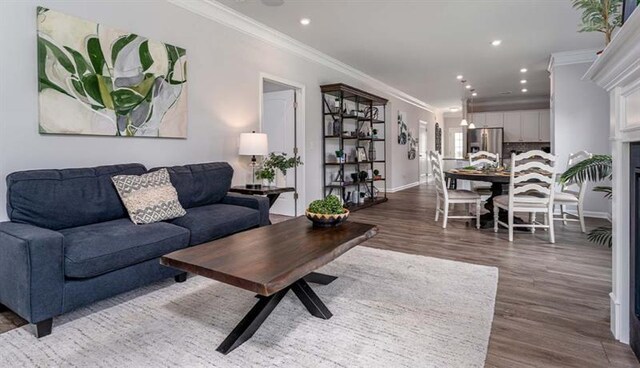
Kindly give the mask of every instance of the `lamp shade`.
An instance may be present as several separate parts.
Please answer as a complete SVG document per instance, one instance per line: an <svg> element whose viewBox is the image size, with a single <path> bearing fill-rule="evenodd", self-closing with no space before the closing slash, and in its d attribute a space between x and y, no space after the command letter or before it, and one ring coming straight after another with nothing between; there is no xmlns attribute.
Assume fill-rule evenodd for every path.
<svg viewBox="0 0 640 368"><path fill-rule="evenodd" d="M254 132L250 133L241 133L240 137L239 148L239 155L247 155L251 156L256 155L263 156L268 154L268 141L267 134L261 133L257 133Z"/></svg>
<svg viewBox="0 0 640 368"><path fill-rule="evenodd" d="M461 124L460 122L460 126L468 126L468 123L466 119L462 119Z"/></svg>

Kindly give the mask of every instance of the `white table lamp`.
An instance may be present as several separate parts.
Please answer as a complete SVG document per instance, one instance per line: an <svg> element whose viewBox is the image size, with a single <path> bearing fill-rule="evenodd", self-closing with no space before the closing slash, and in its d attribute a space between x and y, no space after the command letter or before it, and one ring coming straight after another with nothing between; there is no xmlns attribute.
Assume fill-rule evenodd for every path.
<svg viewBox="0 0 640 368"><path fill-rule="evenodd" d="M257 161L256 156L264 156L268 154L268 141L267 134L261 133L257 133L254 131L251 133L241 133L239 145L239 155L252 156L251 160L252 174L252 183L245 186L249 189L261 189L261 184L256 183L255 176L255 169L257 165Z"/></svg>

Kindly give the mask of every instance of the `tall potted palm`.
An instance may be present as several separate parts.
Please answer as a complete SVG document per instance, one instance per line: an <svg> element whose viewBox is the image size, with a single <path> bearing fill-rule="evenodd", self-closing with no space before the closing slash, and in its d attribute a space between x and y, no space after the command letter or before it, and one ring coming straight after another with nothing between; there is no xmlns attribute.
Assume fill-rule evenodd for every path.
<svg viewBox="0 0 640 368"><path fill-rule="evenodd" d="M599 32L604 33L607 46L610 42L615 28L621 26L622 22L622 0L572 0L572 6L576 9L582 11L581 21L582 23L579 32Z"/></svg>
<svg viewBox="0 0 640 368"><path fill-rule="evenodd" d="M597 182L609 179L610 180L612 176L612 159L610 155L594 155L592 158L584 160L571 167L561 175L560 182L563 184L580 183L589 181L593 182ZM588 239L595 243L605 245L612 246L612 230L611 226L602 226L591 230L588 234ZM612 198L612 186L595 186L593 191L604 193L605 198Z"/></svg>

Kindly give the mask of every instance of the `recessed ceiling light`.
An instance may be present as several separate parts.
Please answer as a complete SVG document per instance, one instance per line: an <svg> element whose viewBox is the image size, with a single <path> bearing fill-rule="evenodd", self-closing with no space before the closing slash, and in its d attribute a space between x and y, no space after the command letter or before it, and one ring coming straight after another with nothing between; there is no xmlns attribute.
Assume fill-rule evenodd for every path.
<svg viewBox="0 0 640 368"><path fill-rule="evenodd" d="M521 69L520 70L521 73L526 73L528 71L527 68L523 68Z"/></svg>
<svg viewBox="0 0 640 368"><path fill-rule="evenodd" d="M523 79L521 80L520 81L521 84L526 84L527 82L527 80L525 79Z"/></svg>
<svg viewBox="0 0 640 368"><path fill-rule="evenodd" d="M477 92L474 92L473 91L472 96L476 97L474 96L477 96Z"/></svg>
<svg viewBox="0 0 640 368"><path fill-rule="evenodd" d="M528 92L529 91L525 88L524 88L520 91L524 93Z"/></svg>
<svg viewBox="0 0 640 368"><path fill-rule="evenodd" d="M497 46L501 45L502 41L500 40L495 40L491 42L491 45L496 46Z"/></svg>
<svg viewBox="0 0 640 368"><path fill-rule="evenodd" d="M462 80L463 79L463 75L458 75L455 77L459 80Z"/></svg>
<svg viewBox="0 0 640 368"><path fill-rule="evenodd" d="M469 85L468 83L465 87L466 89L470 89L471 87L470 83Z"/></svg>
<svg viewBox="0 0 640 368"><path fill-rule="evenodd" d="M305 26L310 24L310 19L308 18L302 18L301 20L300 18L300 23Z"/></svg>
<svg viewBox="0 0 640 368"><path fill-rule="evenodd" d="M459 110L459 108L455 107L451 107L449 110L452 112L458 112Z"/></svg>

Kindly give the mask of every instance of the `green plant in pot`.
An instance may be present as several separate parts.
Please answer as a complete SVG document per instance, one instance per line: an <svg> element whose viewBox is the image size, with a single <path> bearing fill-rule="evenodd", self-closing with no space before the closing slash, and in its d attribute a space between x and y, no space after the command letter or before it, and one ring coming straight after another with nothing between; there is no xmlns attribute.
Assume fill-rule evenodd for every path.
<svg viewBox="0 0 640 368"><path fill-rule="evenodd" d="M338 197L334 195L328 195L326 198L314 201L310 203L305 213L306 217L313 222L313 225L319 227L330 227L337 226L346 221L349 215L349 211L345 208Z"/></svg>
<svg viewBox="0 0 640 368"><path fill-rule="evenodd" d="M562 174L560 180L560 184L580 183L589 181L594 182L612 179L612 157L609 155L594 155L593 157L584 160L574 165ZM588 234L588 239L595 243L612 247L612 230L611 226L602 226L591 230ZM597 186L593 188L594 191L604 193L605 198L612 198L612 186Z"/></svg>
<svg viewBox="0 0 640 368"><path fill-rule="evenodd" d="M303 164L299 156L288 157L286 153L281 153L271 152L263 161L260 169L256 173L256 178L266 180L271 184L276 179L277 171L281 172L283 176L286 176L286 170L299 166Z"/></svg>
<svg viewBox="0 0 640 368"><path fill-rule="evenodd" d="M581 21L582 23L579 32L599 32L604 33L605 37L606 45L610 43L614 29L622 25L622 0L572 0L572 6L576 9L582 11Z"/></svg>

